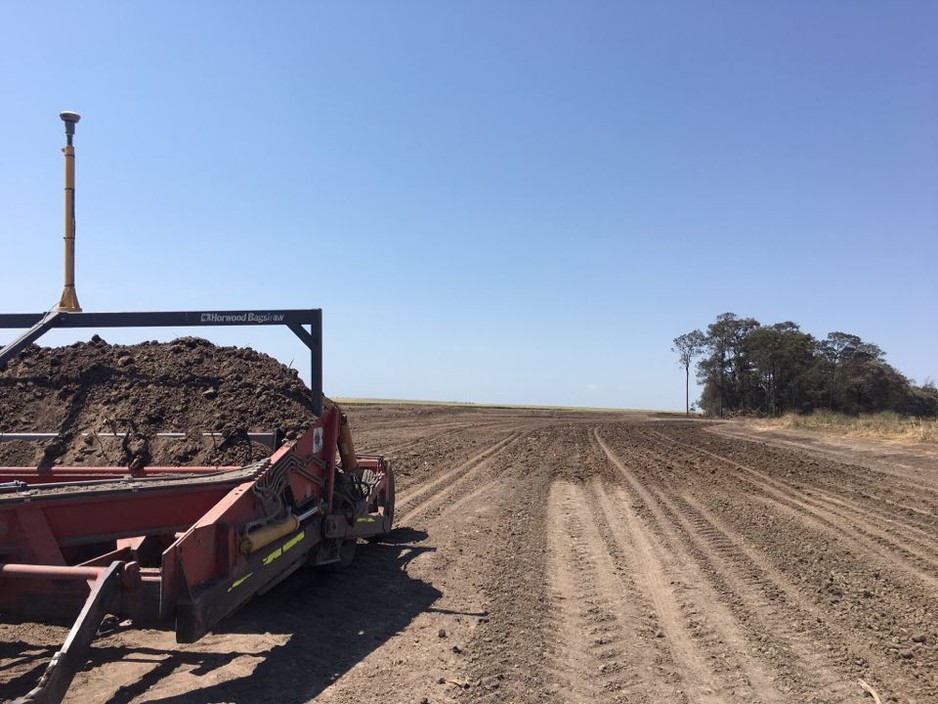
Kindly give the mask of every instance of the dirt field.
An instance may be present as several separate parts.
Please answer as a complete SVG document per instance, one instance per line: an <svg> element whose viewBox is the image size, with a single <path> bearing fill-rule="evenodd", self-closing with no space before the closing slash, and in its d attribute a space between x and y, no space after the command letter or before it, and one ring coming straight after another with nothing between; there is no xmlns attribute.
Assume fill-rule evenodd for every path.
<svg viewBox="0 0 938 704"><path fill-rule="evenodd" d="M866 681L883 702L938 702L938 456L926 449L905 451L869 443L835 446L778 433L750 440L735 436L744 428L635 415L408 406L347 407L360 450L388 454L398 471L397 528L387 542L361 545L353 567L341 574L300 573L225 622L220 630L192 646L176 646L171 632L117 628L96 640L94 662L75 679L68 702L366 702L702 702L873 702L858 680ZM0 624L0 683L6 697L25 693L67 631L31 624Z"/></svg>

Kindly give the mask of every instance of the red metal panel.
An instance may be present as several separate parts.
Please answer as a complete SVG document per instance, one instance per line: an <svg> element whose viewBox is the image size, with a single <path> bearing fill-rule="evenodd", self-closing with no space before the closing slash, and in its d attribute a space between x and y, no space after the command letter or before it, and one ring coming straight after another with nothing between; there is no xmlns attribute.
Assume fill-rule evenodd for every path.
<svg viewBox="0 0 938 704"><path fill-rule="evenodd" d="M52 547L71 545L158 533L170 533L186 529L223 497L230 490L230 484L196 484L138 491L129 490L114 492L60 494L52 498L37 499L35 503L0 503L0 553L20 554L19 560L52 564L64 564L60 552L57 557L50 552ZM30 550L21 555L24 546Z"/></svg>
<svg viewBox="0 0 938 704"><path fill-rule="evenodd" d="M178 556L187 583L193 585L216 577L229 575L238 551L229 548L237 545L237 541L230 542L227 532L233 532L237 538L236 527L244 526L252 519L260 518L256 498L251 491L254 482L246 482L233 489L223 498L212 506L176 543Z"/></svg>
<svg viewBox="0 0 938 704"><path fill-rule="evenodd" d="M22 481L30 485L82 481L111 480L127 477L141 478L195 474L210 474L237 469L240 467L228 466L198 466L196 467L149 467L139 470L131 470L121 467L55 467L42 469L27 467L0 467L0 482Z"/></svg>
<svg viewBox="0 0 938 704"><path fill-rule="evenodd" d="M328 512L331 513L333 509L333 500L335 484L336 459L341 419L341 412L337 406L333 406L327 414L322 418L323 430L323 446L321 452L314 454L318 459L326 464L327 480L326 490L328 498Z"/></svg>
<svg viewBox="0 0 938 704"><path fill-rule="evenodd" d="M2 537L13 538L18 549L15 554L22 561L52 565L64 565L65 561L46 516L41 508L34 504L23 504L13 507L12 520L0 520L6 528Z"/></svg>
<svg viewBox="0 0 938 704"><path fill-rule="evenodd" d="M240 538L250 524L283 517L265 515L265 507L252 489L285 470L294 497L306 504L313 495L323 498L325 482L331 500L332 476L334 472L340 415L338 408L334 408L293 444L283 447L271 457L268 469L254 481L243 484L233 490L202 517L163 554L163 587L159 612L166 618L175 611L178 641L189 642L200 637L218 621L306 557L306 552L319 541L319 530L308 532L311 524L278 541L286 545L295 539L297 547L279 560L275 542L266 548L245 556L239 550Z"/></svg>
<svg viewBox="0 0 938 704"><path fill-rule="evenodd" d="M124 556L130 545L122 539L159 535L171 541L173 532L186 532L162 553L159 612L163 618L176 618L178 638L195 639L251 596L292 571L320 541L322 516L315 514L319 502L331 506L336 475L337 447L342 411L332 406L296 443L279 448L264 467L223 479L190 483L130 482L126 489L85 484L76 490L35 492L27 505L21 496L0 497L0 553L14 553L22 544L33 545L28 561L53 563L40 555L51 548L121 540L105 557ZM266 522L282 520L291 503L306 516L301 527L244 555L239 548L244 532ZM31 595L13 584L27 580L0 576L0 602L29 604ZM114 468L59 468L47 478L61 480L71 471L77 476L113 476ZM144 594L152 595L152 589L122 590L123 608L144 610ZM40 592L48 596L65 593L67 582L59 584L46 571ZM20 520L19 510L24 510L27 522L44 525L44 530L34 530ZM264 490L279 492L280 505L265 498ZM88 559L89 565L101 563L105 556ZM343 536L352 530L343 522ZM28 535L40 536L31 542L24 537ZM285 478L290 491L281 489ZM191 468L179 469L190 474Z"/></svg>

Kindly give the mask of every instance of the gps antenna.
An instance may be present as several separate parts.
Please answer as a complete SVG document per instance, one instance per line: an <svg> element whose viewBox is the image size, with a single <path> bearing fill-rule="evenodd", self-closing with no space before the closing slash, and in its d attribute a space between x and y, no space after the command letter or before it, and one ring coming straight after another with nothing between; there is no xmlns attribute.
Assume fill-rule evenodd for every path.
<svg viewBox="0 0 938 704"><path fill-rule="evenodd" d="M75 131L75 126L80 119L80 114L64 110L59 116L65 124L67 144L62 150L65 156L65 282L61 298L56 310L63 312L80 312L81 308L78 301L75 286L75 271L74 267L75 245L75 174L73 138Z"/></svg>

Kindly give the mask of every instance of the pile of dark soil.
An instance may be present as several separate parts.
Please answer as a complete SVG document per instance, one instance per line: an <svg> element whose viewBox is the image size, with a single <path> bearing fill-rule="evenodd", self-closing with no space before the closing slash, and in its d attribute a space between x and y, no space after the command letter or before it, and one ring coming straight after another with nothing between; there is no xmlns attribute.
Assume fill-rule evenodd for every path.
<svg viewBox="0 0 938 704"><path fill-rule="evenodd" d="M281 432L292 438L303 432L316 417L312 410L311 394L294 369L250 348L218 347L203 338L183 337L168 343L148 342L132 346L110 345L96 335L90 341L57 348L29 347L0 372L0 432L54 432L59 434L53 441L0 441L0 466L100 465L138 467L150 465L240 465L269 455L271 450L248 442L246 432ZM158 432L185 432L185 440L156 439ZM203 438L204 432L218 432L214 438Z"/></svg>

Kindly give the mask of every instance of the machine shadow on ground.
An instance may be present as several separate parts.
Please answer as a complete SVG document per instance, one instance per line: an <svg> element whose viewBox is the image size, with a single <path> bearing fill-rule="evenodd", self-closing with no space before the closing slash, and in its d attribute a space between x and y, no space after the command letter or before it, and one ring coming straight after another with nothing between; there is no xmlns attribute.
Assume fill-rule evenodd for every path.
<svg viewBox="0 0 938 704"><path fill-rule="evenodd" d="M440 591L428 583L411 578L404 569L413 558L436 548L417 544L426 538L426 533L399 528L380 543L360 543L353 565L339 574L310 569L297 574L263 597L257 598L215 632L229 634L288 633L289 641L268 651L250 676L234 679L181 695L148 697L149 701L170 704L203 704L207 702L280 702L291 704L307 702L406 626L442 596ZM205 674L222 667L241 654L176 653L140 681L123 690L108 704L127 704L178 667L196 664L196 674ZM117 659L132 653L105 653L102 661Z"/></svg>
<svg viewBox="0 0 938 704"><path fill-rule="evenodd" d="M419 544L427 533L399 528L379 543L360 543L354 563L343 572L331 573L311 568L302 570L265 595L256 598L212 631L237 640L238 635L286 634L287 642L264 652L254 652L247 647L215 652L191 649L170 650L158 648L94 645L87 669L108 667L108 663L153 663L153 667L137 680L122 686L107 704L128 704L142 696L147 701L171 704L204 704L208 702L280 702L287 704L307 702L406 626L419 614L429 609L443 594L430 584L409 577L405 568L412 559L436 548ZM36 660L35 668L3 686L4 699L22 696L34 687L56 648L15 644L21 656ZM187 671L195 677L211 677L204 686L182 694L164 696L148 691L175 671ZM236 659L246 655L264 658L250 674L218 683L224 669Z"/></svg>
<svg viewBox="0 0 938 704"><path fill-rule="evenodd" d="M49 647L19 640L0 643L0 661L7 663L4 667L0 668L0 702L12 701L16 697L24 696L28 692L37 684L55 652L61 646ZM4 677L4 671L14 664L21 670L25 666L30 668L7 681Z"/></svg>

